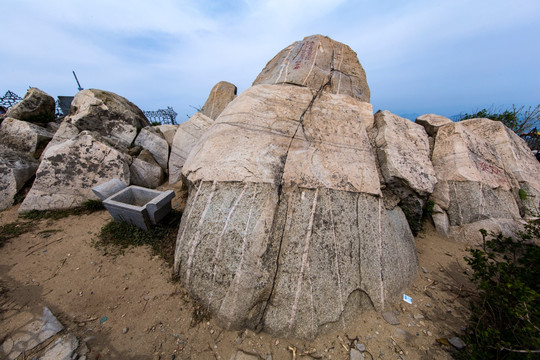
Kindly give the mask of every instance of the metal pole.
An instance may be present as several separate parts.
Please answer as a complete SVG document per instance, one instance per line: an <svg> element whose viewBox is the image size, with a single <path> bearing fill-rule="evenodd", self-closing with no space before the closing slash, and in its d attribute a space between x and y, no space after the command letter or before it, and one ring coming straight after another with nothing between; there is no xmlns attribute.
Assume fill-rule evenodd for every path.
<svg viewBox="0 0 540 360"><path fill-rule="evenodd" d="M72 72L75 78L78 85L78 91L80 91L84 90L81 86L77 77L74 71L72 69Z"/></svg>

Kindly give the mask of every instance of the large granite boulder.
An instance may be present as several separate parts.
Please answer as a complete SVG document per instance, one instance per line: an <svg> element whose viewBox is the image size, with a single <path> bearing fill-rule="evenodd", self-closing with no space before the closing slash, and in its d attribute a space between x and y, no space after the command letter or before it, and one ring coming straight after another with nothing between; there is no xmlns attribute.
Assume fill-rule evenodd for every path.
<svg viewBox="0 0 540 360"><path fill-rule="evenodd" d="M38 161L28 155L0 145L0 210L7 209L13 205L15 196L19 190L23 187L26 182L31 179L34 175L39 165Z"/></svg>
<svg viewBox="0 0 540 360"><path fill-rule="evenodd" d="M147 149L152 155L157 163L164 169L168 169L167 168L169 157L169 146L162 133L158 130L153 129L153 127L149 126L142 129L135 140L134 145L142 147L143 149Z"/></svg>
<svg viewBox="0 0 540 360"><path fill-rule="evenodd" d="M269 62L256 79L253 84L292 84L307 87L316 91L323 89L328 92L336 94L345 94L366 102L370 102L370 91L367 82L365 72L359 61L355 52L346 45L321 35L312 35L292 44L280 52Z"/></svg>
<svg viewBox="0 0 540 360"><path fill-rule="evenodd" d="M129 185L130 176L127 156L110 146L96 133L83 131L74 138L47 150L44 154L36 174L36 178L30 191L19 208L19 212L26 212L32 210L44 210L73 208L90 199L97 199L91 190L94 186L116 178Z"/></svg>
<svg viewBox="0 0 540 360"><path fill-rule="evenodd" d="M235 85L231 83L225 81L221 81L215 85L212 89L208 98L202 108L201 111L203 114L214 120L218 117L228 104L236 97L237 93L237 89Z"/></svg>
<svg viewBox="0 0 540 360"><path fill-rule="evenodd" d="M11 117L20 120L38 123L46 123L54 120L55 112L55 103L54 98L37 88L31 87L20 102L10 107L6 113L6 117Z"/></svg>
<svg viewBox="0 0 540 360"><path fill-rule="evenodd" d="M341 92L326 83L341 72L331 70L324 82L313 79L303 84L290 85L285 82L254 85L231 102L195 145L186 160L181 172L191 190L178 233L174 268L191 295L202 303L225 328L257 328L282 336L313 338L321 331L347 320L347 314L358 313L373 306L380 311L397 299L416 274L417 261L413 237L400 207L386 208L381 192L376 159L367 134L374 122L372 106L356 97L368 87L349 79L349 91ZM347 46L320 36L320 46L316 43L304 51L304 59L319 59L313 73L322 74L322 69L359 69L358 59L346 56Z"/></svg>
<svg viewBox="0 0 540 360"><path fill-rule="evenodd" d="M182 169L187 158L190 153L202 136L214 122L214 120L200 112L197 112L187 121L180 124L174 136L169 161L169 183L172 184L177 183L181 178Z"/></svg>
<svg viewBox="0 0 540 360"><path fill-rule="evenodd" d="M484 119L472 119L442 126L437 133L432 159L438 182L431 197L437 206L434 218L435 225L440 232L456 239L474 244L481 243L482 237L477 230L484 228L490 231L506 233L510 235L520 229L521 217L538 211L538 201L540 197L540 165L524 141L500 122Z"/></svg>
<svg viewBox="0 0 540 360"><path fill-rule="evenodd" d="M56 145L64 141L72 138L75 133L87 130L97 133L109 140L109 142L120 149L129 148L136 137L139 130L150 125L147 119L141 110L135 105L123 97L111 92L94 89L89 89L78 92L72 102L70 113L66 116L50 146Z"/></svg>
<svg viewBox="0 0 540 360"><path fill-rule="evenodd" d="M155 189L165 181L165 174L164 170L155 160L150 151L144 149L133 162L130 166L130 180L132 185L136 185L148 188Z"/></svg>
<svg viewBox="0 0 540 360"><path fill-rule="evenodd" d="M0 138L5 146L21 152L26 153L34 157L38 158L45 147L55 134L45 128L26 121L17 120L13 118L6 118L0 126Z"/></svg>
<svg viewBox="0 0 540 360"><path fill-rule="evenodd" d="M370 138L376 151L379 167L382 177L382 182L385 186L385 190L398 198L400 207L404 210L413 232L418 232L421 228L423 208L428 197L432 193L437 180L433 166L431 162L428 135L422 126L411 121L393 114L388 111L378 111L375 115L375 125L369 132Z"/></svg>

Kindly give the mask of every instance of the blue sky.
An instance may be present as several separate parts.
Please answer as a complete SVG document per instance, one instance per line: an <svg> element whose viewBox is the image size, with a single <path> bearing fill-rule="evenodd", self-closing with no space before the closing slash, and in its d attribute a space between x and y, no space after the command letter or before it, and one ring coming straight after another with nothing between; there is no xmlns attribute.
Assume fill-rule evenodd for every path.
<svg viewBox="0 0 540 360"><path fill-rule="evenodd" d="M75 70L83 87L109 90L127 98L144 110L156 110L170 105L179 113L177 120L182 121L194 113L193 107L202 106L214 84L222 80L234 83L241 92L247 89L268 61L283 48L307 35L322 34L349 45L357 54L366 71L374 110L387 110L399 114L435 113L448 116L492 106L535 105L540 104L540 0L371 1L323 0L250 0L226 1L200 0L104 1L16 0L2 3L2 21L3 37L0 49L0 96L9 89L23 96L29 86L38 87L54 96L76 94L77 87L71 71Z"/></svg>

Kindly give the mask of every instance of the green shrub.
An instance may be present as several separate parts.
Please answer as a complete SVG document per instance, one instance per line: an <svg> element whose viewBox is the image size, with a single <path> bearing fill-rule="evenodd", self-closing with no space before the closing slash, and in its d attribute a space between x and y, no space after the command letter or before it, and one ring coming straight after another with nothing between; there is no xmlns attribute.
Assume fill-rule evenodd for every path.
<svg viewBox="0 0 540 360"><path fill-rule="evenodd" d="M469 345L458 357L469 359L540 359L540 248L537 244L540 227L540 221L536 220L528 225L525 233L521 233L517 240L500 234L483 243L483 249L471 249L469 257L465 257L466 262L470 265L473 271L469 278L477 285L479 299L471 303L472 317L467 337ZM482 233L485 241L487 233L484 229Z"/></svg>
<svg viewBox="0 0 540 360"><path fill-rule="evenodd" d="M483 109L471 114L467 113L460 115L459 121L475 118L488 118L497 121L499 121L518 134L530 131L535 128L540 126L540 104L535 107L530 106L527 108L524 106L517 106L513 105L511 109L501 110L489 109Z"/></svg>

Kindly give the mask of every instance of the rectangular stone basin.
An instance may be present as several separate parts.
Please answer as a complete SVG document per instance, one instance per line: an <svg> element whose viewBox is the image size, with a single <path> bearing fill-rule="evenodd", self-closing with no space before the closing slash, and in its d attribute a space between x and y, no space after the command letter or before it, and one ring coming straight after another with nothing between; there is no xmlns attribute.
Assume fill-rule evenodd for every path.
<svg viewBox="0 0 540 360"><path fill-rule="evenodd" d="M152 226L160 222L171 210L171 201L175 196L174 191L168 190L163 192L138 186L132 185L112 195L102 202L111 215L117 221L126 222L146 231Z"/></svg>

